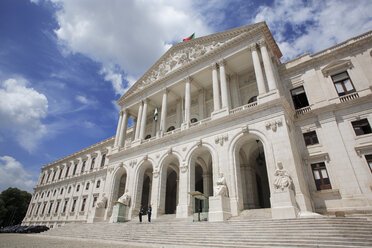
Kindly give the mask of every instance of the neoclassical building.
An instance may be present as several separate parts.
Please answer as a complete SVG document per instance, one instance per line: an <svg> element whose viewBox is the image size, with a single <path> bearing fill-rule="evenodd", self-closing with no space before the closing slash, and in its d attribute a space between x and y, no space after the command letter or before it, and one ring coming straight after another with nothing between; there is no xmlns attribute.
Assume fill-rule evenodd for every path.
<svg viewBox="0 0 372 248"><path fill-rule="evenodd" d="M51 163L43 166L23 224L46 224L52 226L73 222L113 222L113 206L124 193L129 197L126 219L135 219L141 206L152 205L154 219L173 213L175 218L191 219L194 213L202 212L208 221L221 221L253 209L268 209L272 218L299 218L309 216L344 214L348 215L372 212L372 73L372 32L366 33L314 54L306 54L285 63L279 62L282 54L265 23L258 23L175 44L117 101L121 109L115 136ZM129 119L134 125L128 128Z"/></svg>

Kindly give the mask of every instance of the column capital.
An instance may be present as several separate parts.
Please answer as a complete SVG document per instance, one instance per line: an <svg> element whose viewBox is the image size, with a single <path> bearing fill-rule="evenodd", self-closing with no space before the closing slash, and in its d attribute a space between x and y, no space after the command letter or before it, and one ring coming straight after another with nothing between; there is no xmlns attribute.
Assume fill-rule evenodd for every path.
<svg viewBox="0 0 372 248"><path fill-rule="evenodd" d="M266 46L267 48L267 44L265 40L263 38L261 41L260 39L257 43L258 46L263 47L261 46Z"/></svg>
<svg viewBox="0 0 372 248"><path fill-rule="evenodd" d="M163 95L164 93L168 94L170 90L169 89L165 87L165 88L162 89Z"/></svg>
<svg viewBox="0 0 372 248"><path fill-rule="evenodd" d="M191 76L187 76L186 78L185 76L185 82L191 82L192 81L192 77Z"/></svg>
<svg viewBox="0 0 372 248"><path fill-rule="evenodd" d="M252 51L257 51L257 44L255 43L253 44L252 44L249 46L248 47L249 50Z"/></svg>
<svg viewBox="0 0 372 248"><path fill-rule="evenodd" d="M218 62L219 66L225 66L226 64L226 60L224 59L220 59Z"/></svg>
<svg viewBox="0 0 372 248"><path fill-rule="evenodd" d="M211 68L214 69L218 69L218 64L215 62L214 62L211 64Z"/></svg>
<svg viewBox="0 0 372 248"><path fill-rule="evenodd" d="M141 101L144 103L148 103L150 101L148 100L150 99L146 98Z"/></svg>

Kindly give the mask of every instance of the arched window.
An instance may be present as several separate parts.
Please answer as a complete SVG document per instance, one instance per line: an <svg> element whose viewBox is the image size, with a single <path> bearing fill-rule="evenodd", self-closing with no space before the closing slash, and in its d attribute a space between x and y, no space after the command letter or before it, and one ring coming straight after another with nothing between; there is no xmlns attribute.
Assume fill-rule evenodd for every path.
<svg viewBox="0 0 372 248"><path fill-rule="evenodd" d="M44 191L41 195L41 200L44 196Z"/></svg>
<svg viewBox="0 0 372 248"><path fill-rule="evenodd" d="M169 132L175 130L175 127L174 126L170 126L167 130L167 132Z"/></svg>
<svg viewBox="0 0 372 248"><path fill-rule="evenodd" d="M53 172L52 181L54 181L56 173L56 171Z"/></svg>
<svg viewBox="0 0 372 248"><path fill-rule="evenodd" d="M97 158L94 157L91 162L90 170L93 170L95 163L95 159Z"/></svg>
<svg viewBox="0 0 372 248"><path fill-rule="evenodd" d="M62 167L59 171L58 181L60 178L61 180L62 172Z"/></svg>
<svg viewBox="0 0 372 248"><path fill-rule="evenodd" d="M90 183L88 181L86 185L86 190L88 190L90 185Z"/></svg>
<svg viewBox="0 0 372 248"><path fill-rule="evenodd" d="M257 101L257 96L254 96L250 98L248 102L249 103L247 104L252 103Z"/></svg>
<svg viewBox="0 0 372 248"><path fill-rule="evenodd" d="M146 136L145 139L146 140L151 138L151 135L150 134Z"/></svg>
<svg viewBox="0 0 372 248"><path fill-rule="evenodd" d="M84 160L81 168L81 173L83 173L85 169L86 160L85 162Z"/></svg>
<svg viewBox="0 0 372 248"><path fill-rule="evenodd" d="M77 168L78 164L77 162L74 166L73 173L72 175L75 175L76 173Z"/></svg>
<svg viewBox="0 0 372 248"><path fill-rule="evenodd" d="M67 167L65 175L65 177L67 177L69 172L70 167Z"/></svg>
<svg viewBox="0 0 372 248"><path fill-rule="evenodd" d="M50 191L48 191L47 196L48 198L50 194Z"/></svg>
<svg viewBox="0 0 372 248"><path fill-rule="evenodd" d="M45 175L44 173L40 182L42 184L44 180L45 176Z"/></svg>
<svg viewBox="0 0 372 248"><path fill-rule="evenodd" d="M197 118L193 118L189 121L192 123L194 123L198 122L198 119Z"/></svg>
<svg viewBox="0 0 372 248"><path fill-rule="evenodd" d="M96 188L99 188L100 186L100 180L98 180L96 184Z"/></svg>
<svg viewBox="0 0 372 248"><path fill-rule="evenodd" d="M53 193L53 196L55 196L57 191L56 188Z"/></svg>
<svg viewBox="0 0 372 248"><path fill-rule="evenodd" d="M102 156L101 163L101 167L104 167L105 163L106 154L103 154Z"/></svg>
<svg viewBox="0 0 372 248"><path fill-rule="evenodd" d="M62 188L61 187L60 194L63 194L64 189Z"/></svg>
<svg viewBox="0 0 372 248"><path fill-rule="evenodd" d="M71 191L71 186L69 186L68 191L69 194Z"/></svg>
<svg viewBox="0 0 372 248"><path fill-rule="evenodd" d="M77 185L76 192L79 192L80 188L80 185Z"/></svg>

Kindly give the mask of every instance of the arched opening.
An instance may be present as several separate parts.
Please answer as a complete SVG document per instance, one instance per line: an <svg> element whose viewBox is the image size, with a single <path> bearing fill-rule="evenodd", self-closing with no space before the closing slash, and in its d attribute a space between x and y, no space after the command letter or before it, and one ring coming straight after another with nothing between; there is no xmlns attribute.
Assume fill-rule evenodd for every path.
<svg viewBox="0 0 372 248"><path fill-rule="evenodd" d="M125 192L126 188L127 176L126 170L124 168L120 168L116 173L114 184L113 196L112 201L113 202L117 201ZM98 180L97 183L96 187L97 189L100 185L100 180Z"/></svg>
<svg viewBox="0 0 372 248"><path fill-rule="evenodd" d="M149 204L150 200L151 181L150 175L147 172L144 176L143 186L142 191L141 201L141 205L146 209Z"/></svg>
<svg viewBox="0 0 372 248"><path fill-rule="evenodd" d="M167 132L169 132L175 130L175 127L174 126L170 126L167 130Z"/></svg>
<svg viewBox="0 0 372 248"><path fill-rule="evenodd" d="M257 96L255 96L251 97L248 101L248 105L250 103L257 102Z"/></svg>
<svg viewBox="0 0 372 248"><path fill-rule="evenodd" d="M143 207L146 212L149 205L150 203L151 205L152 182L152 176L153 172L152 165L149 161L145 161L141 166L140 170L139 171L137 189L136 201L136 205L134 211L136 211L135 214L138 214L138 210L139 210L141 206Z"/></svg>
<svg viewBox="0 0 372 248"><path fill-rule="evenodd" d="M160 182L161 185L159 213L170 214L175 214L178 203L179 186L178 181L179 183L179 159L173 154L169 154L164 160L162 164L162 168Z"/></svg>
<svg viewBox="0 0 372 248"><path fill-rule="evenodd" d="M236 154L237 159L238 157L237 165L239 169L241 187L240 187L242 196L243 204L243 209L249 209L270 208L270 191L264 149L262 142L251 136L243 141L237 147Z"/></svg>

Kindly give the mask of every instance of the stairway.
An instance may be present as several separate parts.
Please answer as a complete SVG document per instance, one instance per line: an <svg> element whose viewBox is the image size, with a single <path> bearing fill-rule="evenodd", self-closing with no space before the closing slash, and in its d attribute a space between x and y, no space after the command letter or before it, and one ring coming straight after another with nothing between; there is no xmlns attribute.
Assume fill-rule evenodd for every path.
<svg viewBox="0 0 372 248"><path fill-rule="evenodd" d="M59 228L54 228L40 235L79 238L94 240L105 240L119 242L127 242L144 246L157 246L162 247L166 246L193 247L372 247L372 222L361 218L327 218L305 219L294 219L282 220L260 219L251 220L245 219L237 219L224 222L200 222L196 223L183 221L173 221L170 217L168 221L162 220L149 223L145 220L142 224L135 221L124 223L67 224Z"/></svg>

